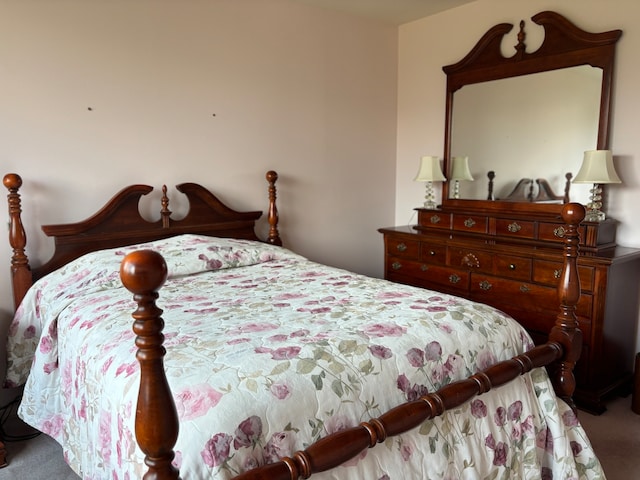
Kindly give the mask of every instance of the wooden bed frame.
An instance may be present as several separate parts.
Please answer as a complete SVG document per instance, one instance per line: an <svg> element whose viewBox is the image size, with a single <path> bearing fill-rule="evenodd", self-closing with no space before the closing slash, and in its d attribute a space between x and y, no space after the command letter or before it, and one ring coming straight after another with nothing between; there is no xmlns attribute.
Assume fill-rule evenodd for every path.
<svg viewBox="0 0 640 480"><path fill-rule="evenodd" d="M566 225L564 264L558 287L559 312L548 342L512 359L501 362L464 380L452 383L437 391L401 405L368 422L327 436L293 456L240 475L237 479L293 480L333 468L390 437L414 428L419 424L538 367L547 366L557 395L576 410L571 398L575 388L573 369L580 355L582 340L575 311L580 292L576 261L578 254L578 227L586 212L580 204L568 203L559 208ZM43 226L44 233L55 238L55 251L51 259L40 267L32 268L25 253L26 236L21 217L20 176L7 173L3 181L8 190L10 225L9 239L12 248L11 275L16 307L36 279L87 252L150 241L184 233L194 233L223 237L258 239L254 225L262 212L237 212L224 205L217 197L200 185L189 183L178 185L178 190L187 196L191 208L183 220L172 220L165 186L163 190L161 220L149 223L140 216L138 206L141 196L150 192L152 187L141 185L127 187L114 196L99 212L81 223ZM163 325L162 312L155 304L167 275L167 267L161 255L149 250L139 250L126 256L121 265L121 281L133 294L138 306L133 315L133 329L136 334L137 358L140 363L140 386L135 424L137 442L144 454L148 471L144 479L166 480L179 478L179 473L172 465L179 427L176 409L164 369ZM268 219L270 227L266 242L281 246L276 203L276 172L266 173L269 195Z"/></svg>

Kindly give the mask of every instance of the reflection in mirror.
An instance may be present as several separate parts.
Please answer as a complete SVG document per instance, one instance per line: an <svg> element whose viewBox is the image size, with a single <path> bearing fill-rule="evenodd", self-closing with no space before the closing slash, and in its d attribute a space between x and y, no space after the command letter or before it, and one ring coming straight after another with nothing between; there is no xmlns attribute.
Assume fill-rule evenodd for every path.
<svg viewBox="0 0 640 480"><path fill-rule="evenodd" d="M454 95L452 122L451 157L467 156L471 174L475 180L459 183L459 198L485 200L489 194L489 171L494 172L492 197L497 200L506 198L523 178L544 179L557 195L562 196L565 190L567 172L575 175L580 167L584 151L594 149L598 140L598 135L602 81L602 69L589 66L580 66L462 86ZM589 186L571 185L570 200L587 203L589 196ZM532 198L538 197L539 184L533 181ZM450 189L450 198L454 198L454 189Z"/></svg>

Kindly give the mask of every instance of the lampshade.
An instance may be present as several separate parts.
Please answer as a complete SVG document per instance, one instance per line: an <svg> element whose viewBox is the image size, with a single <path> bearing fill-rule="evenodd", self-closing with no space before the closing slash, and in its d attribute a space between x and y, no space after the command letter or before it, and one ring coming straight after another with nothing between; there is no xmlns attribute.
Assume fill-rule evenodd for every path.
<svg viewBox="0 0 640 480"><path fill-rule="evenodd" d="M592 150L590 151L585 151L583 162L579 171L573 180L573 183L588 183L597 184L622 183L615 170L611 151L607 150Z"/></svg>
<svg viewBox="0 0 640 480"><path fill-rule="evenodd" d="M468 156L456 156L452 158L452 163L451 180L466 180L470 181L474 180L469 168L468 161Z"/></svg>
<svg viewBox="0 0 640 480"><path fill-rule="evenodd" d="M440 164L440 159L436 156L423 156L421 159L420 167L419 171L417 175L414 179L414 181L423 181L427 182L432 181L445 181L446 179L441 169Z"/></svg>

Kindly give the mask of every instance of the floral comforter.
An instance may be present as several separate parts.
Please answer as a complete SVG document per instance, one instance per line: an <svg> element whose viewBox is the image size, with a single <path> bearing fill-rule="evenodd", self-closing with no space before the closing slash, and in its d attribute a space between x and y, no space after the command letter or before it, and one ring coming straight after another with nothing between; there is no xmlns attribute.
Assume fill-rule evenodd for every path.
<svg viewBox="0 0 640 480"><path fill-rule="evenodd" d="M160 293L159 306L164 309L167 354L164 361L180 418L180 431L175 458L183 479L228 479L245 470L286 456L327 434L375 417L396 405L530 349L532 341L516 322L490 307L451 296L374 279L314 263L287 250L255 242L187 235L143 245L160 251L167 261L170 277ZM135 307L130 293L121 286L118 273L121 260L133 247L94 252L43 278L29 292L10 327L7 385L27 384L18 414L27 422L60 442L67 462L84 479L141 479L145 467L133 433L139 369L136 359L131 314ZM556 398L544 369L538 369L508 385L495 390L404 435L390 439L335 470L314 476L320 479L594 479L605 478L582 427L568 407Z"/></svg>

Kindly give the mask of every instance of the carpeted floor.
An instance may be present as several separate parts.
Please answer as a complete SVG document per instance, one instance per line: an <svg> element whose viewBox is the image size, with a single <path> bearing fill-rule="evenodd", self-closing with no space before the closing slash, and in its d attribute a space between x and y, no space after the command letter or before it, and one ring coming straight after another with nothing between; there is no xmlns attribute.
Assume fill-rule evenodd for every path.
<svg viewBox="0 0 640 480"><path fill-rule="evenodd" d="M612 401L608 406L608 411L599 417L582 412L578 415L587 432L604 468L608 480L624 480L640 478L640 463L637 458L640 447L640 416L630 411L631 396ZM0 471L0 480L80 480L64 462L61 449L53 440L45 435L40 435L35 438L25 441L7 443L8 460L9 465ZM12 428L18 433L25 433L24 427L19 426L15 421L7 421L6 429L9 433Z"/></svg>

